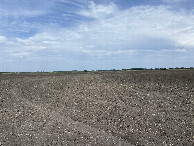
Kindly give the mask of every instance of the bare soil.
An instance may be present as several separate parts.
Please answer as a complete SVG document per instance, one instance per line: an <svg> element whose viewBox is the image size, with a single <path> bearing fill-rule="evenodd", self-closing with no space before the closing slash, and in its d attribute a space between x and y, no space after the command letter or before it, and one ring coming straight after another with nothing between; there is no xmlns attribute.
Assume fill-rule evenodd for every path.
<svg viewBox="0 0 194 146"><path fill-rule="evenodd" d="M15 145L21 146L34 145L93 145L105 145L109 146L116 145L124 146L137 145L181 145L190 146L194 144L194 70L169 70L167 71L126 71L73 73L56 74L52 73L0 75L0 145L10 146Z"/></svg>

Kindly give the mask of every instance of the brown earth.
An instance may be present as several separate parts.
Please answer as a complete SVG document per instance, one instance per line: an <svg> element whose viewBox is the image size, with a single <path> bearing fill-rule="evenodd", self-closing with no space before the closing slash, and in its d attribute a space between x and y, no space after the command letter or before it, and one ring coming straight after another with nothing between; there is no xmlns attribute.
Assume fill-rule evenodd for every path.
<svg viewBox="0 0 194 146"><path fill-rule="evenodd" d="M188 145L194 145L194 70L178 70L176 71L124 71L106 72L66 73L62 74L46 73L36 74L34 73L30 74L0 75L0 145L6 146L13 145L23 146L32 145L108 145L127 145Z"/></svg>

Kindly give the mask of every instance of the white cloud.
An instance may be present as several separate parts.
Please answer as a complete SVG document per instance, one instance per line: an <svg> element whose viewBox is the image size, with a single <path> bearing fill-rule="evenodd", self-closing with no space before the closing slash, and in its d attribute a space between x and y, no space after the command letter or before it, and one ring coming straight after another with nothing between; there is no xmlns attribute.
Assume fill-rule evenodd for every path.
<svg viewBox="0 0 194 146"><path fill-rule="evenodd" d="M28 56L32 53L26 52L20 52L16 53L12 53L11 55L23 58L24 56Z"/></svg>
<svg viewBox="0 0 194 146"><path fill-rule="evenodd" d="M86 1L80 1L82 0L77 1L65 0L56 0L57 2L61 2L66 4L70 4L80 8L83 8L83 3L86 3Z"/></svg>
<svg viewBox="0 0 194 146"><path fill-rule="evenodd" d="M85 9L82 10L78 12L78 14L88 17L99 19L100 18L104 18L112 15L115 14L118 10L117 6L115 4L111 3L108 5L97 5L96 3L92 2L91 1L90 5L89 5L87 10Z"/></svg>
<svg viewBox="0 0 194 146"><path fill-rule="evenodd" d="M179 52L186 52L186 50L184 49L177 49L174 51Z"/></svg>
<svg viewBox="0 0 194 146"><path fill-rule="evenodd" d="M6 41L8 39L6 37L2 36L0 36L0 43L2 43Z"/></svg>
<svg viewBox="0 0 194 146"><path fill-rule="evenodd" d="M1 8L0 9L0 16L3 17L1 16L5 17L9 16L18 17L23 17L21 16L26 17L34 17L42 15L49 13L43 10L34 10L16 9L12 10L12 11Z"/></svg>
<svg viewBox="0 0 194 146"><path fill-rule="evenodd" d="M124 51L124 50L119 51L105 50L82 50L82 52L86 53L92 56L107 56L122 55L130 55L128 56L133 55L136 53L136 50L128 50Z"/></svg>
<svg viewBox="0 0 194 146"><path fill-rule="evenodd" d="M89 11L82 10L87 13L89 18L93 16L101 20L90 23L81 26L81 30L86 31L91 41L98 42L98 41L102 44L106 44L111 42L112 45L122 44L127 46L130 48L142 43L141 39L154 38L161 39L165 39L174 43L175 45L185 47L194 47L193 33L194 31L194 15L184 13L184 12L176 13L168 9L168 7L162 6L141 6L135 7L114 13L114 16L106 19L100 18L101 12L96 8L99 7L94 4L92 8L91 5ZM109 8L113 5L109 5L108 8ZM105 10L105 6L104 7Z"/></svg>
<svg viewBox="0 0 194 146"><path fill-rule="evenodd" d="M176 36L175 35L175 39L179 45L187 47L194 47L194 32L190 31L192 32L184 33L184 32Z"/></svg>
<svg viewBox="0 0 194 146"><path fill-rule="evenodd" d="M163 0L163 2L170 3L176 3L183 2L187 2L189 0Z"/></svg>

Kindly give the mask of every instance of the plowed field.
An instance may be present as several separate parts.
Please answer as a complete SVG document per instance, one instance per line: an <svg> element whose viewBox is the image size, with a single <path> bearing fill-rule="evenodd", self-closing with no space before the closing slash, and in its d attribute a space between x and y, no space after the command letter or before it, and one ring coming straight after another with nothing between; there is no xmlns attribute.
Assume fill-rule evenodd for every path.
<svg viewBox="0 0 194 146"><path fill-rule="evenodd" d="M20 145L26 146L29 145L108 145L118 145L122 146L139 145L193 145L194 143L194 70L170 70L168 71L125 71L105 72L67 73L61 74L55 73L41 73L0 75L0 145Z"/></svg>

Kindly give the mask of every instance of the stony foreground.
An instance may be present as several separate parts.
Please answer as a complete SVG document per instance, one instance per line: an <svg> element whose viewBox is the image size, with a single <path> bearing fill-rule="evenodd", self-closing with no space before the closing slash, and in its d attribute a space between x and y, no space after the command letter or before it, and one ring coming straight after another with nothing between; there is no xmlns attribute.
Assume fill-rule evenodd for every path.
<svg viewBox="0 0 194 146"><path fill-rule="evenodd" d="M32 145L91 145L118 145L122 146L139 145L181 145L190 146L194 144L194 70L187 70L183 71L179 70L177 71L128 71L75 73L55 74L30 74L8 75L0 75L0 145L6 146L13 145L23 146Z"/></svg>

